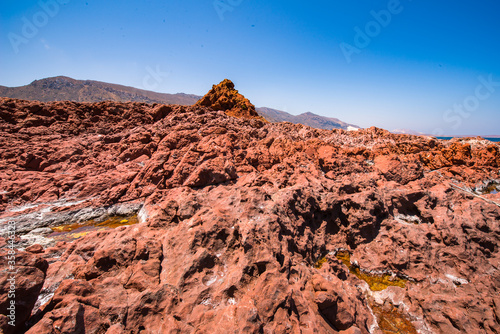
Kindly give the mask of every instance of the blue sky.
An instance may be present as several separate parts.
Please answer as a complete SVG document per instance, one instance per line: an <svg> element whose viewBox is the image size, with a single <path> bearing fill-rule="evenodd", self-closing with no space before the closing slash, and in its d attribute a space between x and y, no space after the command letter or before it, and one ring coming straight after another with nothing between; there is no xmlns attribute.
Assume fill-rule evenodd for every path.
<svg viewBox="0 0 500 334"><path fill-rule="evenodd" d="M447 135L477 134L477 135L499 134L500 114L500 3L495 0L434 2L429 0L345 1L193 0L135 1L19 0L2 3L0 13L0 85L11 86L25 85L36 79L59 75L116 83L168 93L182 92L203 95L215 84L226 78L233 80L237 88L257 106L266 106L297 114L309 111L366 127L373 125L391 130L405 128L423 132Z"/></svg>

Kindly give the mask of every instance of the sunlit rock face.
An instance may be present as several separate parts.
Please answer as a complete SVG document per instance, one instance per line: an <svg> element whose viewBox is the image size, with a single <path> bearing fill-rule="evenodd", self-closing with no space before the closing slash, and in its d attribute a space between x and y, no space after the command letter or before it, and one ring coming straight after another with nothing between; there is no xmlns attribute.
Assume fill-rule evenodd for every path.
<svg viewBox="0 0 500 334"><path fill-rule="evenodd" d="M8 221L16 225L17 264L20 270L16 286L26 302L19 306L17 330L32 333L180 333L210 332L289 333L381 333L500 332L498 322L499 250L500 195L489 188L499 183L499 145L476 138L442 141L427 137L394 134L375 128L356 131L320 130L287 123L270 124L255 118L228 116L227 108L104 102L91 104L67 102L42 103L0 98L0 218L2 262L9 249ZM14 333L4 314L8 301L8 272L0 271L0 326L5 333ZM63 241L53 232L66 233Z"/></svg>
<svg viewBox="0 0 500 334"><path fill-rule="evenodd" d="M225 79L217 85L213 85L212 89L202 98L196 103L196 105L208 107L214 110L220 110L225 111L226 114L230 116L243 118L264 120L256 111L253 104L236 90L233 82L227 79Z"/></svg>

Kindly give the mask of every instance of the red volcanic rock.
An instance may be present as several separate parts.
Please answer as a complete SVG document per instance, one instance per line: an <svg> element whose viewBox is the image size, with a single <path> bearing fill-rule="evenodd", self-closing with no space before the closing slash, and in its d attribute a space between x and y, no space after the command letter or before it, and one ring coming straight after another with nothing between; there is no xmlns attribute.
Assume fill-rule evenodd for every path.
<svg viewBox="0 0 500 334"><path fill-rule="evenodd" d="M397 155L381 155L375 157L374 161L375 167L386 180L390 181L394 181L400 184L407 184L412 181L419 179L423 176L423 170L420 162L415 157L407 158L405 162L402 162L400 157Z"/></svg>
<svg viewBox="0 0 500 334"><path fill-rule="evenodd" d="M210 185L214 185L236 179L237 175L235 166L230 162L226 161L222 158L216 158L211 160L210 160L203 163L199 166L197 168L184 183L184 185L194 187L206 186Z"/></svg>
<svg viewBox="0 0 500 334"><path fill-rule="evenodd" d="M38 244L34 244L26 248L26 251L31 253L36 254L43 253L44 251L43 246L42 246Z"/></svg>
<svg viewBox="0 0 500 334"><path fill-rule="evenodd" d="M6 334L20 332L24 327L25 323L29 318L44 283L45 275L48 265L47 261L36 255L29 253L16 251L16 255L12 255L5 248L0 251L1 264L0 279L0 328L1 332Z"/></svg>
<svg viewBox="0 0 500 334"><path fill-rule="evenodd" d="M27 333L149 333L241 332L260 333L382 333L389 328L401 332L440 332L499 333L498 316L500 210L498 193L485 193L499 183L500 152L497 145L479 138L457 139L449 142L427 137L397 135L375 128L352 132L319 130L288 123L269 124L256 119L230 117L212 102L231 109L238 103L223 104L232 94L224 93L210 102L211 108L103 102L91 104L65 102L41 103L1 98L0 104L0 230L9 220L17 224L17 242L28 250L20 253L19 265L25 275L19 286L26 301L17 316L21 324L28 320ZM52 242L41 228L121 214L137 213L141 224L96 231L72 242ZM458 182L460 187L484 190L480 198L450 185ZM0 303L7 301L4 283ZM350 254L349 258L339 256L341 250ZM8 246L2 235L0 247Z"/></svg>
<svg viewBox="0 0 500 334"><path fill-rule="evenodd" d="M258 115L253 104L236 90L235 90L233 82L227 79L225 79L217 85L213 85L212 89L194 105L196 105L208 107L214 110L220 110L225 111L227 115L237 117L245 118L249 119L253 118L265 121L262 117Z"/></svg>

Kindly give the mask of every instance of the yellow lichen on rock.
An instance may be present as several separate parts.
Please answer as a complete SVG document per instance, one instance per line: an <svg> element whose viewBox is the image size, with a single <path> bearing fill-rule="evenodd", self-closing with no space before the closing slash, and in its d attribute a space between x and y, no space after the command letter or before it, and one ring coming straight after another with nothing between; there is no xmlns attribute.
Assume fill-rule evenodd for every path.
<svg viewBox="0 0 500 334"><path fill-rule="evenodd" d="M407 317L397 308L391 304L383 305L371 304L370 306L375 316L376 316L378 325L381 331L385 334L417 334L415 327Z"/></svg>
<svg viewBox="0 0 500 334"><path fill-rule="evenodd" d="M324 263L326 263L328 261L326 257L324 257L320 259L314 264L314 268L319 269L321 269Z"/></svg>
<svg viewBox="0 0 500 334"><path fill-rule="evenodd" d="M372 291L381 291L391 286L397 286L403 288L405 288L407 280L399 277L388 274L372 274L366 273L360 270L360 268L354 265L350 261L350 254L346 251L340 251L336 253L336 258L340 260L342 263L348 267L350 272L360 279L368 283L369 286Z"/></svg>
<svg viewBox="0 0 500 334"><path fill-rule="evenodd" d="M107 229L113 229L121 226L125 226L137 224L139 222L136 214L130 217L118 216L111 217L106 220L102 222L96 222L95 220L91 220L84 222L64 225L53 227L51 228L55 232L50 235L50 237L60 240L69 241L80 238L90 233L90 232Z"/></svg>

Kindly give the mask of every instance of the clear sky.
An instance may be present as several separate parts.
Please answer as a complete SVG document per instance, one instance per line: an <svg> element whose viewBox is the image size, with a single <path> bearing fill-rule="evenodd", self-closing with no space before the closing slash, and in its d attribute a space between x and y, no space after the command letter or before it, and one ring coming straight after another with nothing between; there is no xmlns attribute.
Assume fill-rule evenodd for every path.
<svg viewBox="0 0 500 334"><path fill-rule="evenodd" d="M233 80L237 88L257 106L266 106L297 114L308 111L340 119L363 127L376 126L390 130L404 128L429 133L448 135L473 134L481 135L500 134L500 2L496 0L458 1L405 0L373 1L336 0L320 1L218 0L108 1L84 0L2 1L0 9L0 85L9 86L25 85L36 79L59 75L115 83L169 93L182 92L203 95L215 84L226 78Z"/></svg>

